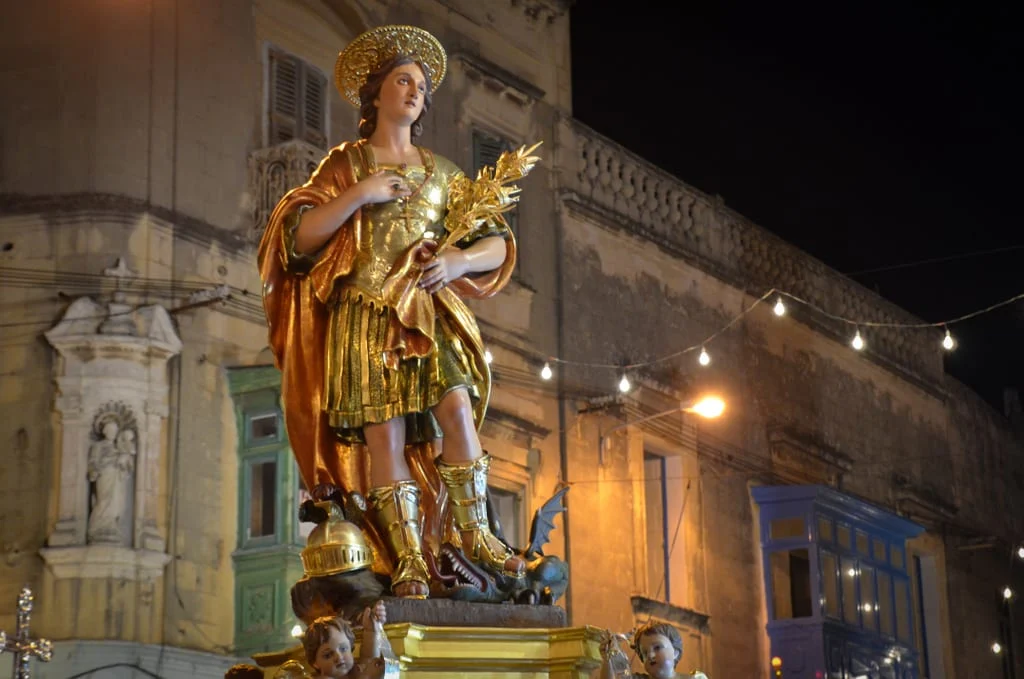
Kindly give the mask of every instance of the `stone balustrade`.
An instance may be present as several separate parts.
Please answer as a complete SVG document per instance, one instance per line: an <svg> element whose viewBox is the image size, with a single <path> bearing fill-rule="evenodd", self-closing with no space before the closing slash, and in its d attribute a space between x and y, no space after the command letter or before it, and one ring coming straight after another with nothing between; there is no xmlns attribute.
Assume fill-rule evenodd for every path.
<svg viewBox="0 0 1024 679"><path fill-rule="evenodd" d="M252 242L258 242L274 208L282 196L289 190L305 183L314 171L325 154L325 150L299 140L292 140L281 144L256 150L249 155L249 187L253 201L252 205L253 217Z"/></svg>
<svg viewBox="0 0 1024 679"><path fill-rule="evenodd" d="M774 287L805 300L828 313L845 318L882 323L921 323L921 320L726 207L720 198L706 195L576 121L564 118L559 125L556 165L561 171L560 184L568 199L634 233L655 242L676 255L695 262L699 267L757 296ZM862 328L871 355L929 385L941 384L943 372L939 334L933 330ZM811 310L800 317L822 330L843 338L852 335L850 327Z"/></svg>

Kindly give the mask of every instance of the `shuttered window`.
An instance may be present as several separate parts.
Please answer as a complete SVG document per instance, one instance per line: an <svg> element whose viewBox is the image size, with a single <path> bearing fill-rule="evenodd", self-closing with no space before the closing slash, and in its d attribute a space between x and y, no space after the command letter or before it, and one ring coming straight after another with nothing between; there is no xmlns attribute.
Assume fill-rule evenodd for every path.
<svg viewBox="0 0 1024 679"><path fill-rule="evenodd" d="M326 132L327 80L322 73L300 59L275 48L270 48L268 61L269 73L269 144L273 146L296 138L320 148L326 148L327 136Z"/></svg>
<svg viewBox="0 0 1024 679"><path fill-rule="evenodd" d="M514 150L514 146L511 141L478 129L473 131L473 177L484 166L494 166L501 152ZM513 207L505 216L511 229L518 239L519 235L517 227L518 213L518 207Z"/></svg>

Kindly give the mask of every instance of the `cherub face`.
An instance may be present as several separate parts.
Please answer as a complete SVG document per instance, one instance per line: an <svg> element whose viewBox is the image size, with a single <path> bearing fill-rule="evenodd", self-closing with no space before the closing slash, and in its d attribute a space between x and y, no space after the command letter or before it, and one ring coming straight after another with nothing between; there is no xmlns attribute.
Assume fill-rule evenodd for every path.
<svg viewBox="0 0 1024 679"><path fill-rule="evenodd" d="M329 629L327 640L318 649L315 658L314 666L319 672L322 677L327 677L331 679L341 679L347 676L354 666L354 661L351 645L347 636L333 627Z"/></svg>
<svg viewBox="0 0 1024 679"><path fill-rule="evenodd" d="M671 679L675 674L675 667L680 659L668 638L661 634L644 634L639 641L640 654L644 661L644 667L653 679Z"/></svg>

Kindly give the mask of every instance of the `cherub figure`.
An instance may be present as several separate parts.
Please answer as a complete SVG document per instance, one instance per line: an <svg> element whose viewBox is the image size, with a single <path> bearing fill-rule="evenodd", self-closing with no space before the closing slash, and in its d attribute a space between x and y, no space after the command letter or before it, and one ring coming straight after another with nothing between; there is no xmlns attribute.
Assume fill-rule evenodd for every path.
<svg viewBox="0 0 1024 679"><path fill-rule="evenodd" d="M360 656L357 662L354 656L355 634L350 624L340 617L323 617L316 620L307 629L303 638L303 645L308 665L315 670L315 679L379 679L385 675L386 663L383 657L387 644L382 625L386 622L386 608L381 600L373 608L367 608L363 613L361 619L363 634Z"/></svg>
<svg viewBox="0 0 1024 679"><path fill-rule="evenodd" d="M626 678L631 679L708 679L707 675L699 670L684 674L676 673L676 667L682 658L683 648L681 635L675 627L666 623L651 621L642 626L635 632L631 646L642 663L647 673L634 673L629 670L629 660L618 645L618 641L625 637L607 632L601 642L602 665L600 671L600 679Z"/></svg>

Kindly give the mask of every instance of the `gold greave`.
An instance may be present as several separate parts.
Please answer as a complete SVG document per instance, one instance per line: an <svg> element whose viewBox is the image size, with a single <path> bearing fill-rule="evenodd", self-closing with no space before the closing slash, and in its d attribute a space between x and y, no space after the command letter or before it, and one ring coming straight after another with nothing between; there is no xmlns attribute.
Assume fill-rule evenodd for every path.
<svg viewBox="0 0 1024 679"><path fill-rule="evenodd" d="M405 582L416 581L429 585L429 576L422 552L422 541L419 508L420 490L414 481L408 480L372 489L368 494L368 501L375 511L376 520L396 559L396 566L392 578L392 588Z"/></svg>
<svg viewBox="0 0 1024 679"><path fill-rule="evenodd" d="M467 556L477 561L483 561L506 575L518 577L523 574L521 568L510 572L506 567L506 562L515 555L507 546L491 533L488 521L486 494L490 456L485 454L473 462L449 464L439 460L437 464L440 476L448 490L450 506L456 528L462 533L472 532L472 545Z"/></svg>

